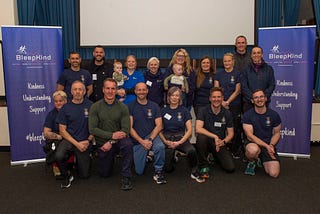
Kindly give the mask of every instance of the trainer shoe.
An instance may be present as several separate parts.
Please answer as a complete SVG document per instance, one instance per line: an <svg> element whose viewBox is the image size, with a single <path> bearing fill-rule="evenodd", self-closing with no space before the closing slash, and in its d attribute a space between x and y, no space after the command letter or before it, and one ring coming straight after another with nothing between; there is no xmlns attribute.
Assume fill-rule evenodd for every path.
<svg viewBox="0 0 320 214"><path fill-rule="evenodd" d="M252 162L248 162L246 170L245 170L244 174L249 175L255 176L253 175L255 175L255 169L256 165L254 161L250 161Z"/></svg>
<svg viewBox="0 0 320 214"><path fill-rule="evenodd" d="M156 171L153 177L154 181L158 184L166 184L167 182L165 179L164 175L162 171Z"/></svg>
<svg viewBox="0 0 320 214"><path fill-rule="evenodd" d="M209 168L205 167L200 170L200 174L202 178L207 179L210 177L209 174Z"/></svg>
<svg viewBox="0 0 320 214"><path fill-rule="evenodd" d="M61 186L61 188L69 188L70 187L72 182L74 179L73 175L71 174L70 174L62 181Z"/></svg>
<svg viewBox="0 0 320 214"><path fill-rule="evenodd" d="M122 177L121 182L121 190L128 191L126 190L130 190L134 187L132 185L131 178L129 177Z"/></svg>
<svg viewBox="0 0 320 214"><path fill-rule="evenodd" d="M261 159L259 157L256 162L256 166L260 168L264 167L262 165Z"/></svg>
<svg viewBox="0 0 320 214"><path fill-rule="evenodd" d="M206 182L205 181L205 179L201 177L200 173L199 172L195 172L190 174L192 175L190 177L200 183Z"/></svg>

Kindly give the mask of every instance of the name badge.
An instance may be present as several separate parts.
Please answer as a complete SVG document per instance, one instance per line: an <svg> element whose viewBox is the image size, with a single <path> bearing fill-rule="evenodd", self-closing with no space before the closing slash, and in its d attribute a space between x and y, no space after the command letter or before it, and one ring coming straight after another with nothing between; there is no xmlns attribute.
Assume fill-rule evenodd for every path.
<svg viewBox="0 0 320 214"><path fill-rule="evenodd" d="M172 117L170 114L166 113L164 116L165 119L170 120Z"/></svg>
<svg viewBox="0 0 320 214"><path fill-rule="evenodd" d="M148 80L147 79L146 85L151 87L152 86L152 82Z"/></svg>
<svg viewBox="0 0 320 214"><path fill-rule="evenodd" d="M214 122L214 127L221 127L222 125L222 123L220 122Z"/></svg>
<svg viewBox="0 0 320 214"><path fill-rule="evenodd" d="M97 74L92 74L92 80L97 80Z"/></svg>

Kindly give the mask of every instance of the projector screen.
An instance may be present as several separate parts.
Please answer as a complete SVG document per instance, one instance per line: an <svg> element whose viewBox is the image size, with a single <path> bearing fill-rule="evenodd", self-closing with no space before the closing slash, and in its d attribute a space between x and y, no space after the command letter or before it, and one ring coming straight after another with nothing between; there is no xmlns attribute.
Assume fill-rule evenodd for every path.
<svg viewBox="0 0 320 214"><path fill-rule="evenodd" d="M229 0L81 0L79 3L79 26L80 46L93 46L97 45L110 46L207 46L234 45L236 35L244 35L247 37L249 46L254 44L255 28L255 0L243 0L239 1Z"/></svg>

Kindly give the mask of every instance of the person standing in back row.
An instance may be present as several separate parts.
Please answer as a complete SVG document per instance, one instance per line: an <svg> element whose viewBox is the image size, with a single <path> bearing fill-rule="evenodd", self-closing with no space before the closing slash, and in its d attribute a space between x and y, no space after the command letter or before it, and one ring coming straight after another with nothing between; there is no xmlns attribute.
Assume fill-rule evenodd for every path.
<svg viewBox="0 0 320 214"><path fill-rule="evenodd" d="M71 90L71 86L75 80L82 82L85 86L86 95L89 97L92 93L93 92L92 79L90 74L87 70L83 69L80 67L81 59L80 54L77 52L70 52L68 62L70 63L71 67L67 69L66 68L60 76L57 82L57 91L61 90L66 92L68 99L72 98Z"/></svg>
<svg viewBox="0 0 320 214"><path fill-rule="evenodd" d="M272 67L266 63L263 59L263 52L262 47L256 46L252 48L251 55L251 62L249 66L242 72L241 81L241 90L243 101L243 112L245 112L253 107L253 105L251 101L253 92L257 89L263 90L267 98L267 106L271 100L271 96L275 88L275 82L274 71Z"/></svg>
<svg viewBox="0 0 320 214"><path fill-rule="evenodd" d="M112 77L112 72L113 72L111 63L107 62L105 58L105 51L103 46L99 45L98 45L94 47L93 54L93 58L87 68L91 75L93 82L93 92L89 97L92 102L95 102L103 98L103 94L102 91L103 87L103 83L106 78L108 78Z"/></svg>

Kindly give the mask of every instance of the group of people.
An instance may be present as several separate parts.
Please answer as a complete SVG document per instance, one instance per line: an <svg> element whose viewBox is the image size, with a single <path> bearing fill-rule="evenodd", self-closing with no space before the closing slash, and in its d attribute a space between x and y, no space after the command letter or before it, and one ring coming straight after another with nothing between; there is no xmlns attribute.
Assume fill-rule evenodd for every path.
<svg viewBox="0 0 320 214"><path fill-rule="evenodd" d="M195 72L192 68L189 55L185 49L177 49L165 73L161 72L159 58L151 57L147 63L147 71L143 73L137 70L137 61L134 55L128 55L123 71L121 62L115 62L113 66L106 62L104 49L101 45L94 48L92 62L87 70L80 68L81 58L79 53L71 52L69 56L70 68L65 70L57 81L57 90L53 95L55 108L48 114L44 127L44 137L60 141L55 152L55 159L63 179L60 187L65 188L70 187L74 177L66 162L72 152L76 157L77 168L80 179L90 177L91 160L94 155L98 173L102 177L108 177L112 175L115 158L119 153L122 159L121 174L121 190L132 190L132 165L139 176L143 174L151 150L153 156L154 180L157 184L166 184L165 173L174 172L175 155L176 151L184 153L190 166L190 177L201 184L210 177L210 163L213 159L228 173L235 171L235 160L243 151L248 163L244 174L255 175L255 166L263 166L267 174L273 177L278 177L280 170L279 158L275 147L280 138L281 120L276 112L268 108L270 97L275 87L273 68L263 61L263 49L257 46L252 47L251 54L247 51L246 36L237 36L235 43L235 53L226 53L223 57L224 70L217 72L213 69L211 57L205 56L200 61L199 69ZM196 144L189 142L193 132L192 117L190 111L193 106L196 117L195 124Z"/></svg>

